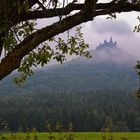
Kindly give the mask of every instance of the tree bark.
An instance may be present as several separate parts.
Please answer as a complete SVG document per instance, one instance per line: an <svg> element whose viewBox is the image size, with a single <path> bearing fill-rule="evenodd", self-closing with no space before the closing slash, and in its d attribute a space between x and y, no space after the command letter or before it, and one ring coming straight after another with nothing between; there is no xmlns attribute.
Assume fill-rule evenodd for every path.
<svg viewBox="0 0 140 140"><path fill-rule="evenodd" d="M0 80L1 80L8 75L13 71L19 67L22 60L22 59L38 46L41 43L49 39L54 36L64 32L84 22L85 22L89 21L94 19L92 18L97 16L109 14L117 12L125 12L136 11L140 11L140 5L132 4L128 3L122 4L124 5L117 3L119 4L112 3L98 4L94 5L92 0L86 0L91 4L85 5L87 6L86 8L84 4L77 4L73 3L69 4L63 9L62 8L56 9L43 10L37 11L21 12L13 23L13 25L21 22L22 21L30 20L34 19L50 17L58 16L58 13L62 13L62 9L63 11L63 15L66 15L75 10L79 10L81 11L77 13L53 24L37 31L33 33L26 38L20 43L18 44L16 48L9 52L7 56L1 60L0 67ZM0 0L0 4L4 1ZM0 10L1 10L2 5L1 7L0 5ZM89 7L91 8L89 10L88 6Z"/></svg>

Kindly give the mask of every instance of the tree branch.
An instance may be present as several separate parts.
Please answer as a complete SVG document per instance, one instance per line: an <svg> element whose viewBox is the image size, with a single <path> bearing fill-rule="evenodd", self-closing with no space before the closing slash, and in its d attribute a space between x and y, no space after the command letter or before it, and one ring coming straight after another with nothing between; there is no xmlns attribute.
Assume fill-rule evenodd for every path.
<svg viewBox="0 0 140 140"><path fill-rule="evenodd" d="M10 52L9 53L5 58L3 58L0 64L0 80L7 76L9 74L20 66L21 60L27 55L41 43L49 39L54 36L64 32L67 30L72 28L84 22L86 22L92 20L92 18L97 16L102 15L110 14L116 12L125 12L136 11L140 11L140 5L132 4L128 3L122 4L107 3L103 4L96 4L95 11L89 10L88 12L88 8L85 8L83 4L70 4L63 9L64 10L63 15L67 14L74 10L80 10L80 12L66 18L51 25L41 29L33 33L26 38L19 44L18 44L16 48ZM58 16L58 13L62 13L61 11L62 9L60 8L61 9L57 9L56 8L57 12L53 9L48 10L36 11L25 13L23 15L18 22L20 22L22 20L29 20L34 19L51 17ZM93 2L90 0L91 4Z"/></svg>
<svg viewBox="0 0 140 140"><path fill-rule="evenodd" d="M39 19L44 18L49 18L57 16L63 14L63 15L67 15L71 13L72 11L77 10L83 10L85 8L84 5L85 4L79 4L71 3L67 5L64 9L62 8L52 9L36 11L30 11L26 13L22 13L19 17L20 18L16 21L16 25L19 22L27 20ZM129 3L123 4L123 5L119 3L120 4L108 3L98 3L100 4L96 4L95 10L96 14L95 16L99 15L110 14L112 12L127 12L136 11L140 11L140 5L133 4ZM63 9L63 13L62 11Z"/></svg>
<svg viewBox="0 0 140 140"><path fill-rule="evenodd" d="M140 5L133 4L127 3L123 5L119 3L120 4L116 4L112 6L112 7L107 9L105 8L101 9L103 10L99 10L95 11L95 16L106 15L113 13L129 12L134 11L138 11L136 12L140 11Z"/></svg>
<svg viewBox="0 0 140 140"><path fill-rule="evenodd" d="M84 22L91 20L90 16L89 18L85 11L80 11L79 13L75 14L74 15L62 20L62 21L57 22L52 25L46 27L34 33L28 37L21 43L11 52L3 59L2 60L0 64L0 80L2 79L20 66L20 63L24 56L28 54L28 53L34 49L41 43L58 34L61 33L65 32L65 31L74 27Z"/></svg>
<svg viewBox="0 0 140 140"><path fill-rule="evenodd" d="M66 15L70 14L72 11L77 10L83 10L84 8L84 4L77 4L72 3L68 4L65 8L63 8L49 9L37 11L31 11L24 13L23 13L19 16L22 18L19 18L18 22L24 21L27 20L42 18L49 18L61 15L61 14Z"/></svg>

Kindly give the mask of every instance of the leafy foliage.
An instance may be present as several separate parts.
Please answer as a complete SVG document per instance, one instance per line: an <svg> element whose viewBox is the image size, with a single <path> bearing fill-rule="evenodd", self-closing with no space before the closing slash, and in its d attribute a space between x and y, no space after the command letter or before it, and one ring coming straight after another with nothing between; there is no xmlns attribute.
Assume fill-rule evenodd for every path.
<svg viewBox="0 0 140 140"><path fill-rule="evenodd" d="M40 48L39 46L36 50L35 50L30 53L25 57L21 63L21 65L18 70L21 74L19 77L15 78L15 83L19 85L26 80L27 76L31 76L33 73L32 69L33 67L37 67L39 65L43 67L43 66L47 64L52 60L54 60L58 62L63 63L66 59L66 54L75 55L79 55L85 57L91 58L90 52L86 50L89 48L88 44L86 44L83 37L83 33L81 31L81 27L77 27L76 31L75 36L72 36L68 37L67 41L59 37L58 39L52 38L48 41L53 42L57 43L56 44L56 46L52 47L47 43L43 43Z"/></svg>
<svg viewBox="0 0 140 140"><path fill-rule="evenodd" d="M94 19L94 17L102 15L109 15L113 18L116 18L116 13L118 12L139 11L140 7L139 0L130 1L122 0L113 0L109 2L103 3L99 3L98 0L94 1L90 0L80 1L72 1L65 0L61 1L57 0L5 0L0 0L0 17L1 15L0 24L0 55L1 59L0 68L0 79L2 79L18 68L21 72L23 76L20 76L19 80L15 80L22 82L26 79L27 75L33 75L32 66L42 65L43 66L53 59L61 63L65 60L65 56L68 54L72 55L73 54L85 56L90 55L86 51L87 45L84 43L81 32L80 34L78 29L76 35L66 40L60 39L54 39L53 37L70 29L80 24ZM36 24L38 19L43 19L50 18L53 17L58 17L58 20L50 25L45 24L45 27L40 27L40 29L36 29ZM52 40L58 43L55 47L53 47L45 43L43 43L47 40ZM135 27L135 31L139 31L139 26ZM27 61L28 57L30 59L28 63ZM37 45L42 44L42 47ZM25 62L28 64L25 67ZM21 50L25 50L24 52ZM8 68L6 67L8 64Z"/></svg>
<svg viewBox="0 0 140 140"><path fill-rule="evenodd" d="M137 61L137 63L134 68L135 68L135 70L138 76L138 87L139 85L138 89L135 93L136 97L139 98L140 98L140 61Z"/></svg>

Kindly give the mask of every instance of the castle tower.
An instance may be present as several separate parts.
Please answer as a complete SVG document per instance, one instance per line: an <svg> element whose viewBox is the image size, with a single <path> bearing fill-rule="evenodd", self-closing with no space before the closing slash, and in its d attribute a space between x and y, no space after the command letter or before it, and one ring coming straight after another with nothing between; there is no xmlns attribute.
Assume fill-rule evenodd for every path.
<svg viewBox="0 0 140 140"><path fill-rule="evenodd" d="M112 38L111 36L110 41L112 43L113 43Z"/></svg>
<svg viewBox="0 0 140 140"><path fill-rule="evenodd" d="M116 47L117 45L116 40L114 44Z"/></svg>

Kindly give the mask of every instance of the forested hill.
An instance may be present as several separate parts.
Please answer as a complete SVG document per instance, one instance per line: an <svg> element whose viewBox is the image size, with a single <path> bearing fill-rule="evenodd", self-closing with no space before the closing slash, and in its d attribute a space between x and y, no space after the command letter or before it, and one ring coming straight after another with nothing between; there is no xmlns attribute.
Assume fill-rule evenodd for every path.
<svg viewBox="0 0 140 140"><path fill-rule="evenodd" d="M0 83L0 124L6 123L11 131L17 131L19 130L26 131L27 127L30 130L35 127L38 131L48 131L46 126L49 122L54 132L58 121L63 126L63 130L67 130L70 123L73 123L73 131L103 131L109 119L111 121L112 125L111 131L140 131L140 101L136 99L133 95L136 89L138 89L137 77L133 68L136 62L132 57L117 47L117 43L110 40L109 42L105 41L97 47L97 49L91 52L93 58L89 60L79 57L68 62L62 65L53 65L36 72L34 76L30 78L19 88L14 85L11 80L15 75L6 79ZM4 126L0 126L0 131L6 131Z"/></svg>
<svg viewBox="0 0 140 140"><path fill-rule="evenodd" d="M92 59L88 59L79 57L61 65L61 64L50 66L47 67L42 70L37 70L39 71L35 72L34 76L30 78L19 88L14 85L11 80L14 78L9 77L5 80L3 80L0 84L0 88L1 94L24 93L30 94L29 93L33 94L37 92L39 93L43 93L47 91L52 92L56 92L55 91L59 92L64 91L64 92L71 91L93 91L99 89L126 89L130 88L131 89L136 88L137 84L137 78L135 72L133 68L136 62L132 56L127 54L119 48L117 47L117 43L112 41L112 37L109 42L105 41L97 47L95 51L91 51Z"/></svg>

